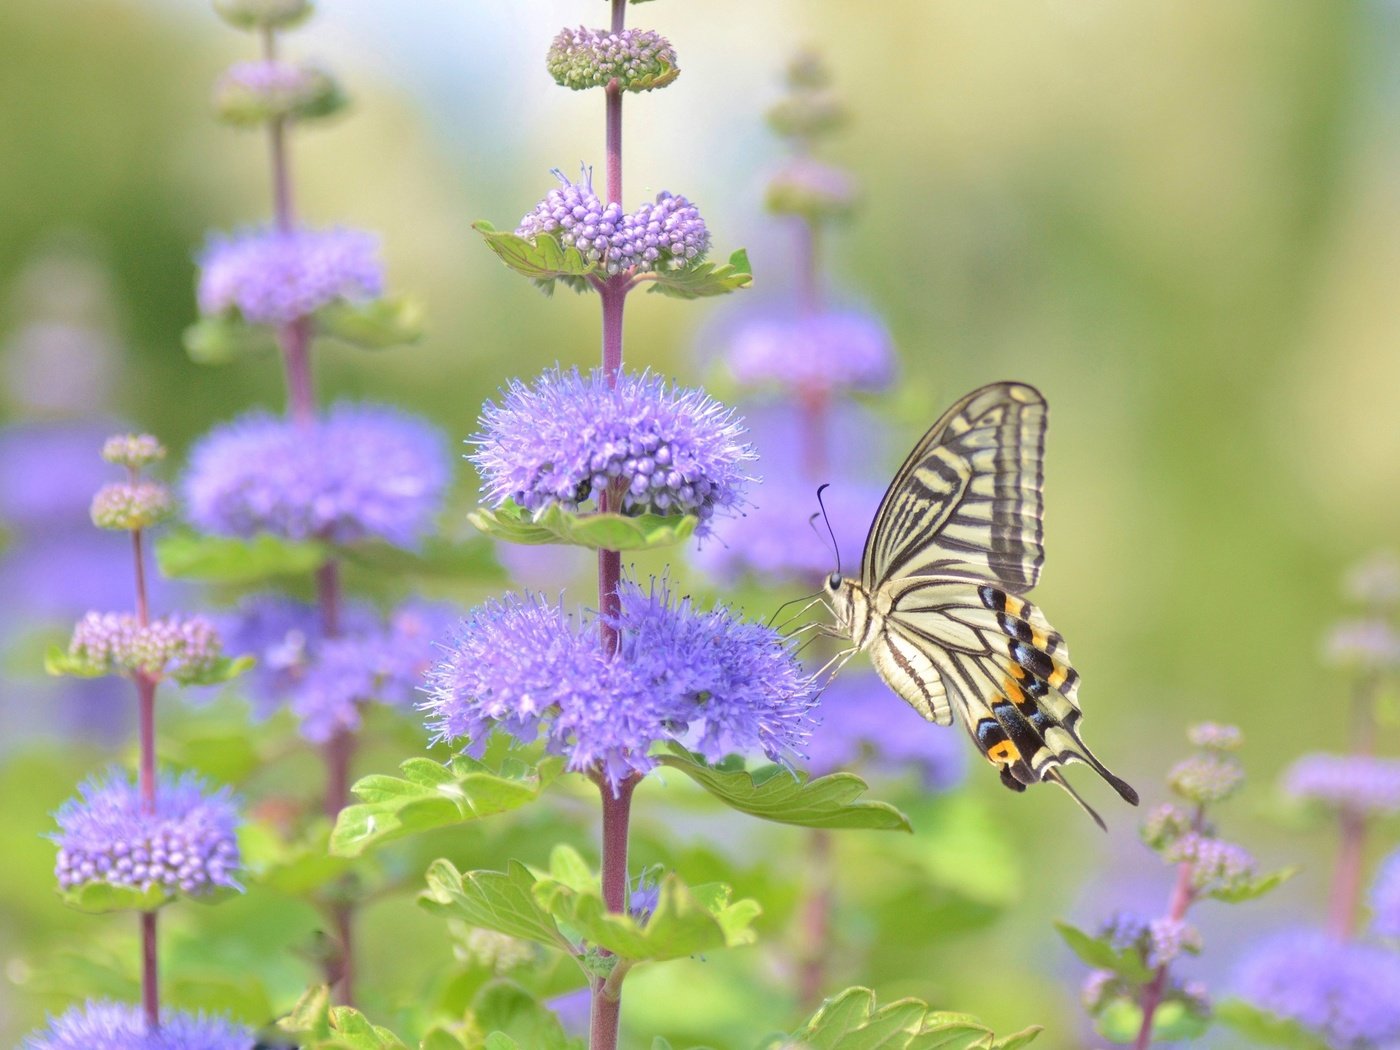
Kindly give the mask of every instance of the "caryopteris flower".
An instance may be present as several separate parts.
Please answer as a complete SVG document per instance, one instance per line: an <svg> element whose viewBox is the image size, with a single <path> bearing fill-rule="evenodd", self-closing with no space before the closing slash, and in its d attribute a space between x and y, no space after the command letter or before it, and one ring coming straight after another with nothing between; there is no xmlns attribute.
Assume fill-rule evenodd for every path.
<svg viewBox="0 0 1400 1050"><path fill-rule="evenodd" d="M783 215L795 215L814 220L837 218L849 213L858 200L858 186L852 176L842 169L804 155L791 160L771 178L765 196L765 205L772 212Z"/></svg>
<svg viewBox="0 0 1400 1050"><path fill-rule="evenodd" d="M1202 834L1192 832L1181 836L1162 851L1164 859L1172 863L1188 863L1191 867L1191 885L1196 892L1203 894L1234 891L1248 883L1255 875L1256 863L1252 855L1241 846Z"/></svg>
<svg viewBox="0 0 1400 1050"><path fill-rule="evenodd" d="M221 76L214 89L214 108L223 120L236 125L255 125L276 119L309 119L328 115L343 107L344 99L335 81L329 74L315 67L284 62L263 60L235 64Z"/></svg>
<svg viewBox="0 0 1400 1050"><path fill-rule="evenodd" d="M714 513L738 508L754 452L740 440L744 431L732 412L700 390L670 386L659 376L649 373L620 375L614 387L602 370L582 373L548 371L530 387L513 381L499 404L488 402L483 411L481 431L470 440L479 449L469 457L483 476L486 500L498 507L509 500L534 513L556 504L571 513L595 504L606 489L619 493L622 513L693 514L700 518L697 534L704 534Z"/></svg>
<svg viewBox="0 0 1400 1050"><path fill-rule="evenodd" d="M532 212L523 217L516 233L530 240L542 234L555 235L563 246L576 248L587 260L599 264L609 275L628 270L643 272L671 270L685 267L702 260L709 247L709 232L697 209L686 198L662 191L653 203L644 204L634 212L624 215L618 203L604 204L591 187L591 175L585 170L582 183L574 184L558 170L553 172L562 184L549 192Z"/></svg>
<svg viewBox="0 0 1400 1050"><path fill-rule="evenodd" d="M575 90L607 86L615 79L622 90L645 91L669 84L679 75L675 51L666 39L654 31L629 29L617 34L603 30L581 27L562 29L551 44L546 61L547 70L559 85Z"/></svg>
<svg viewBox="0 0 1400 1050"><path fill-rule="evenodd" d="M75 627L67 654L88 674L142 675L155 678L168 676L182 682L196 680L216 666L223 654L221 640L213 624L202 616L160 618L143 625L132 613L107 613L89 612Z"/></svg>
<svg viewBox="0 0 1400 1050"><path fill-rule="evenodd" d="M1316 802L1330 807L1366 814L1389 814L1400 812L1400 760L1356 755L1340 755L1316 753L1299 758L1285 774L1283 785L1286 793L1300 800Z"/></svg>
<svg viewBox="0 0 1400 1050"><path fill-rule="evenodd" d="M224 1017L170 1010L163 1011L159 1030L148 1030L142 1010L137 1006L98 1000L74 1007L50 1021L48 1027L27 1037L20 1050L252 1050L256 1039L250 1030Z"/></svg>
<svg viewBox="0 0 1400 1050"><path fill-rule="evenodd" d="M1193 746L1206 750L1227 752L1237 750L1242 746L1243 736L1239 728L1232 725L1207 722L1192 725L1188 729L1188 740Z"/></svg>
<svg viewBox="0 0 1400 1050"><path fill-rule="evenodd" d="M412 546L428 530L450 476L443 441L435 429L422 420L389 407L343 404L333 407L325 417L306 425L256 412L213 430L195 446L183 489L190 519L197 527L214 534L250 537L264 531L295 540L319 539L342 544L376 537L400 546Z"/></svg>
<svg viewBox="0 0 1400 1050"><path fill-rule="evenodd" d="M310 14L313 6L311 0L214 0L214 8L229 24L246 29L288 28L300 22Z"/></svg>
<svg viewBox="0 0 1400 1050"><path fill-rule="evenodd" d="M110 463L134 469L138 469L151 463L164 459L167 450L154 436L147 434L123 434L113 436L107 439L103 446L101 454L103 459Z"/></svg>
<svg viewBox="0 0 1400 1050"><path fill-rule="evenodd" d="M1195 830L1192 816L1176 805L1168 803L1160 805L1148 813L1141 826L1140 835L1145 844L1155 850L1163 850L1183 836Z"/></svg>
<svg viewBox="0 0 1400 1050"><path fill-rule="evenodd" d="M188 773L177 776L163 774L157 779L154 814L144 812L137 786L119 772L85 781L78 797L67 801L55 815L60 830L52 837L59 846L55 874L64 891L94 881L141 890L157 887L196 896L220 887L237 887L234 877L240 862L236 831L240 819L227 788L212 792L202 780Z"/></svg>
<svg viewBox="0 0 1400 1050"><path fill-rule="evenodd" d="M1389 855L1382 863L1375 877L1370 896L1371 920L1371 929L1377 936L1400 941L1400 849Z"/></svg>
<svg viewBox="0 0 1400 1050"><path fill-rule="evenodd" d="M645 590L626 580L620 589L621 613L609 624L620 634L617 657L605 652L595 616L574 616L537 596L505 596L468 612L445 658L429 674L428 724L440 740L468 739L478 748L493 729L525 742L543 735L549 751L566 757L571 770L599 769L612 786L655 766L648 749L662 740L678 740L713 761L735 752L761 751L776 762L800 746L810 730L816 687L794 659L790 644L770 628L740 620L723 607L701 612L686 599L675 600L662 581Z"/></svg>
<svg viewBox="0 0 1400 1050"><path fill-rule="evenodd" d="M725 362L737 381L751 385L777 385L804 393L824 395L851 390L878 390L887 387L894 379L894 357L890 336L881 322L870 314L853 311L827 311L816 315L756 318L738 329L725 352Z"/></svg>
<svg viewBox="0 0 1400 1050"><path fill-rule="evenodd" d="M148 481L117 482L106 485L95 494L90 509L91 520L99 528L122 531L146 529L168 518L174 509L171 493L164 485Z"/></svg>
<svg viewBox="0 0 1400 1050"><path fill-rule="evenodd" d="M1169 771L1167 781L1172 790L1185 799L1200 804L1219 802L1231 797L1243 786L1245 774L1242 765L1230 755L1210 751L1183 759Z"/></svg>
<svg viewBox="0 0 1400 1050"><path fill-rule="evenodd" d="M1330 663L1369 673L1392 671L1400 668L1400 633L1381 618L1341 623L1333 629L1326 642L1326 655Z"/></svg>
<svg viewBox="0 0 1400 1050"><path fill-rule="evenodd" d="M1345 1050L1363 1050L1392 1045L1400 1038L1400 954L1360 942L1339 941L1319 931L1297 930L1277 935L1256 946L1237 968L1234 984L1239 995L1267 1011L1294 1020L1324 1038L1330 1046Z"/></svg>
<svg viewBox="0 0 1400 1050"><path fill-rule="evenodd" d="M378 257L378 240L371 234L348 229L282 231L253 229L232 237L214 236L201 256L198 298L200 311L208 316L236 312L244 321L255 324L282 325L310 316L323 308L340 301L359 302L377 297L383 292L383 273Z"/></svg>

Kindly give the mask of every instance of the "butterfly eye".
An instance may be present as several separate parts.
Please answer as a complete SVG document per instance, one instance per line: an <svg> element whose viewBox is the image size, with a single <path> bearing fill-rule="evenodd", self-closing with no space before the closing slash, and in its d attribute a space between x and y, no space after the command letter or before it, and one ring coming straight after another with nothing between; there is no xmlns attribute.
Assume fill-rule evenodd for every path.
<svg viewBox="0 0 1400 1050"><path fill-rule="evenodd" d="M835 591L840 588L842 581L842 575L838 572L833 572L828 577L826 582L828 589Z"/></svg>

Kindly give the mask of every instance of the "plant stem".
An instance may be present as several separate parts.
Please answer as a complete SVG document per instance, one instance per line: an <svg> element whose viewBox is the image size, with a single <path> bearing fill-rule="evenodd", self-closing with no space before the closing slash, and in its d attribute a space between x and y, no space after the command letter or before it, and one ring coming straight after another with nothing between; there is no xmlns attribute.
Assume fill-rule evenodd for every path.
<svg viewBox="0 0 1400 1050"><path fill-rule="evenodd" d="M1369 826L1366 814L1345 808L1339 816L1340 841L1330 890L1328 928L1332 935L1340 939L1350 939L1356 930L1364 879L1364 862ZM1352 700L1352 753L1361 756L1372 756L1375 745L1375 702L1380 682L1377 676L1369 675L1357 681Z"/></svg>
<svg viewBox="0 0 1400 1050"><path fill-rule="evenodd" d="M797 238L797 294L799 310L803 315L810 316L820 313L822 306L820 228L814 220L798 219L796 223Z"/></svg>
<svg viewBox="0 0 1400 1050"><path fill-rule="evenodd" d="M143 1013L147 1029L152 1032L160 1029L157 941L157 912L147 911L139 914L142 950L142 968L141 985Z"/></svg>
<svg viewBox="0 0 1400 1050"><path fill-rule="evenodd" d="M156 679L143 673L134 676L138 699L138 740L139 746L138 789L141 811L148 818L156 815L156 764L155 719ZM155 910L139 914L142 955L141 978L142 1007L147 1029L154 1031L160 1028L157 934L157 918ZM131 530L137 622L143 627L150 626L150 610L146 577L142 530ZM137 472L132 470L132 481L136 480Z"/></svg>
<svg viewBox="0 0 1400 1050"><path fill-rule="evenodd" d="M602 864L601 877L603 898L607 911L621 913L626 907L628 881L628 835L632 795L640 777L632 776L619 783L616 792L600 774L597 778L602 804ZM620 1016L620 987L610 987L605 977L595 977L592 983L589 1050L617 1050Z"/></svg>
<svg viewBox="0 0 1400 1050"><path fill-rule="evenodd" d="M1155 1015L1163 1000L1168 978L1168 964L1164 963L1157 968L1151 981L1144 990L1141 1002L1143 1018L1139 1031L1133 1045L1133 1050L1146 1050L1151 1045L1153 1024ZM1195 894L1192 887L1193 865L1187 860L1177 866L1177 878L1168 906L1168 918L1175 922L1182 922L1195 898ZM1198 830L1203 821L1203 815L1198 811L1195 822Z"/></svg>
<svg viewBox="0 0 1400 1050"><path fill-rule="evenodd" d="M808 835L808 861L806 873L809 894L802 907L800 927L802 942L798 980L799 1002L805 1008L813 1007L822 1001L827 977L825 963L828 956L831 919L834 897L833 888L832 837L829 830L817 828Z"/></svg>

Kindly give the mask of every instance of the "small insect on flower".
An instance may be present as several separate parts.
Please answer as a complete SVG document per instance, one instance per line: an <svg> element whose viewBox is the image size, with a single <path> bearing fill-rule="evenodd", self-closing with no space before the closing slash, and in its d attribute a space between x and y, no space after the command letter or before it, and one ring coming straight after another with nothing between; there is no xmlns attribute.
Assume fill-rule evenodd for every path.
<svg viewBox="0 0 1400 1050"><path fill-rule="evenodd" d="M27 1037L20 1050L252 1050L255 1041L253 1032L229 1019L218 1016L172 1010L162 1011L159 1029L149 1029L140 1007L101 1000L96 1000L73 1007L60 1016L50 1019L48 1027Z"/></svg>

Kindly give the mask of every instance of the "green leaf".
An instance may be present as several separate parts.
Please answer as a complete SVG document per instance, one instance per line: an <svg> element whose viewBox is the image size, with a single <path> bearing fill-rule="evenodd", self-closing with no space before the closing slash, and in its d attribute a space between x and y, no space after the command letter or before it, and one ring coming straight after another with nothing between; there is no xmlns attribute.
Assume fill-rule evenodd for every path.
<svg viewBox="0 0 1400 1050"><path fill-rule="evenodd" d="M1034 1025L995 1041L991 1045L993 1050L1019 1050L1034 1041L1043 1031L1043 1026Z"/></svg>
<svg viewBox="0 0 1400 1050"><path fill-rule="evenodd" d="M682 269L652 272L639 275L636 280L652 284L648 291L684 300L723 295L752 285L752 273L746 250L740 249L732 253L727 264L703 263Z"/></svg>
<svg viewBox="0 0 1400 1050"><path fill-rule="evenodd" d="M1184 1002L1168 1001L1162 1003L1152 1017L1152 1043L1192 1040L1203 1034L1209 1027L1209 1019L1190 1010ZM1107 1004L1096 1017L1095 1026L1101 1035L1113 1042L1127 1044L1135 1041L1143 1024L1143 1009L1135 1002L1125 998L1118 998Z"/></svg>
<svg viewBox="0 0 1400 1050"><path fill-rule="evenodd" d="M1252 900L1264 895L1291 878L1301 870L1298 866L1292 866L1265 875L1233 887L1217 889L1206 894L1207 897L1231 903L1237 903Z"/></svg>
<svg viewBox="0 0 1400 1050"><path fill-rule="evenodd" d="M983 1050L1014 1050L1031 1042L1042 1030L1034 1025L998 1042L991 1030L970 1015L931 1010L926 1003L916 999L902 999L879 1007L871 989L857 987L848 989L827 1000L802 1030L795 1033L788 1045L806 1050Z"/></svg>
<svg viewBox="0 0 1400 1050"><path fill-rule="evenodd" d="M538 880L534 888L535 900L563 926L569 928L592 946L602 948L621 958L636 962L683 958L710 950L752 943L756 936L750 925L761 910L756 901L746 899L731 903L729 887L713 884L689 888L674 874L666 876L660 884L657 906L643 926L629 915L608 912L597 889L579 889L555 878Z"/></svg>
<svg viewBox="0 0 1400 1050"><path fill-rule="evenodd" d="M467 519L479 530L500 540L529 545L564 543L597 549L620 550L641 550L673 545L684 541L692 536L699 519L693 515L678 516L649 514L630 516L614 513L573 514L553 504L535 516L510 501L499 508L478 508L467 515Z"/></svg>
<svg viewBox="0 0 1400 1050"><path fill-rule="evenodd" d="M418 550L407 550L384 543L367 542L341 548L336 552L344 563L381 575L401 578L414 577L440 582L446 580L463 580L478 582L502 575L495 553L495 545L484 538L474 535L465 541L456 541L438 536L429 537Z"/></svg>
<svg viewBox="0 0 1400 1050"><path fill-rule="evenodd" d="M1095 937L1069 923L1058 921L1053 924L1067 945L1082 961L1095 968L1109 970L1135 984L1144 984L1152 979L1153 973L1135 949L1118 950L1105 938Z"/></svg>
<svg viewBox="0 0 1400 1050"><path fill-rule="evenodd" d="M326 852L330 830L327 821L317 820L299 837L289 841L270 825L254 821L246 822L239 830L240 852L250 881L293 897L309 896L345 874L350 868L349 861Z"/></svg>
<svg viewBox="0 0 1400 1050"><path fill-rule="evenodd" d="M515 1044L535 1050L569 1050L579 1043L568 1038L557 1016L541 1004L522 987L514 982L498 979L485 984L474 998L470 1010L480 1030L506 1036Z"/></svg>
<svg viewBox="0 0 1400 1050"><path fill-rule="evenodd" d="M511 269L538 282L552 282L557 279L586 277L597 271L597 265L585 259L575 247L564 248L551 234L537 234L532 242L511 232L498 231L489 223L482 221L473 224L473 228L482 235L488 246Z"/></svg>
<svg viewBox="0 0 1400 1050"><path fill-rule="evenodd" d="M536 878L525 866L516 861L509 861L505 872L479 871L460 873L449 861L441 859L430 865L426 874L427 889L419 898L421 905L435 914L460 919L469 925L492 930L535 942L573 954L573 946L560 931L553 917L537 903L535 895Z"/></svg>
<svg viewBox="0 0 1400 1050"><path fill-rule="evenodd" d="M409 834L470 821L505 812L533 801L561 769L558 760L548 760L536 768L516 758L507 758L497 772L478 760L462 755L444 765L427 758L412 758L401 765L402 778L374 774L358 781L351 789L362 802L342 809L330 839L330 851L337 856L358 856L371 846Z"/></svg>
<svg viewBox="0 0 1400 1050"><path fill-rule="evenodd" d="M171 674L171 678L182 685L194 685L205 686L223 684L241 675L253 667L256 662L254 657L245 655L233 658L223 656L194 670L177 670Z"/></svg>
<svg viewBox="0 0 1400 1050"><path fill-rule="evenodd" d="M267 326L249 325L232 314L203 318L186 329L183 335L183 342L188 356L196 363L206 365L222 365L248 357L269 355L278 352L278 347L274 331Z"/></svg>
<svg viewBox="0 0 1400 1050"><path fill-rule="evenodd" d="M278 1021L278 1028L296 1035L312 1039L328 1038L330 1031L329 1015L330 1009L330 993L327 985L309 987L294 1006L290 1013Z"/></svg>
<svg viewBox="0 0 1400 1050"><path fill-rule="evenodd" d="M1227 999L1214 1004L1213 1017L1253 1043L1293 1050L1327 1050L1328 1042L1291 1019L1278 1016L1239 999Z"/></svg>
<svg viewBox="0 0 1400 1050"><path fill-rule="evenodd" d="M291 541L263 533L251 539L204 536L188 532L174 532L163 537L155 543L155 552L162 574L172 578L185 578L224 584L251 584L288 576L302 577L312 573L327 560L330 551L322 544L311 541Z"/></svg>
<svg viewBox="0 0 1400 1050"><path fill-rule="evenodd" d="M316 314L317 329L324 334L363 349L378 350L417 342L423 337L423 310L420 303L408 297L389 296L360 303L339 302L326 307Z"/></svg>
<svg viewBox="0 0 1400 1050"><path fill-rule="evenodd" d="M763 819L797 826L839 829L912 830L907 817L890 804L876 801L856 801L867 788L866 782L854 774L839 772L811 780L801 773L794 774L778 766L769 766L754 772L722 770L709 765L679 746L657 757L661 765L680 770L711 794L732 808Z"/></svg>
<svg viewBox="0 0 1400 1050"><path fill-rule="evenodd" d="M60 892L60 896L65 904L80 911L94 914L121 911L154 911L177 898L178 894L168 892L157 885L145 890L124 886L117 886L104 882L87 882Z"/></svg>
<svg viewBox="0 0 1400 1050"><path fill-rule="evenodd" d="M52 676L88 678L100 677L112 673L104 666L96 664L85 658L74 655L62 646L56 644L51 646L45 651L44 664L46 673Z"/></svg>

